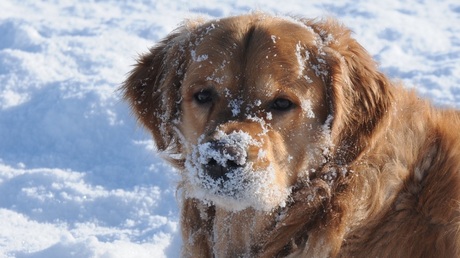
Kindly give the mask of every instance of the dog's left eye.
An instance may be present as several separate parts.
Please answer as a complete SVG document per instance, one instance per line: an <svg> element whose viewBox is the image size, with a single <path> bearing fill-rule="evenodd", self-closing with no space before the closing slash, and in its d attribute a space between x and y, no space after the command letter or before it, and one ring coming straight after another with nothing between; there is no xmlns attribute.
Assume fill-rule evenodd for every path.
<svg viewBox="0 0 460 258"><path fill-rule="evenodd" d="M200 104L205 104L211 102L213 98L211 90L202 90L196 93L195 93L194 97L196 101Z"/></svg>
<svg viewBox="0 0 460 258"><path fill-rule="evenodd" d="M278 98L273 101L271 105L271 109L279 111L286 111L291 109L294 105L290 100L283 98Z"/></svg>

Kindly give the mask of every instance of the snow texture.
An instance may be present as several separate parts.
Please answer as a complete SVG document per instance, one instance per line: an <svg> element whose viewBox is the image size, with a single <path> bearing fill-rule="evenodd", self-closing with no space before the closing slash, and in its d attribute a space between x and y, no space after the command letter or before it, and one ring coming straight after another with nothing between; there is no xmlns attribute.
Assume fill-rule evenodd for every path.
<svg viewBox="0 0 460 258"><path fill-rule="evenodd" d="M200 16L216 18L258 10L276 14L288 14L308 17L335 16L353 30L355 37L378 61L383 72L402 81L439 106L460 106L460 4L456 0L399 1L395 0L381 1L304 1L298 0L281 4L277 1L162 1L116 1L112 0L92 1L30 1L0 0L0 201L0 257L54 258L71 257L178 257L180 251L179 214L176 193L177 172L158 158L148 133L139 127L117 90L134 63L138 54L143 53L180 24L184 19ZM257 188L260 178L251 178L249 187ZM223 136L230 141L245 136L241 134ZM273 34L273 44L278 44L283 38ZM307 101L301 104L307 114L311 104ZM233 196L237 199L246 199L244 191ZM195 56L196 61L206 61L207 55ZM241 103L235 102L233 108L236 114ZM241 171L235 170L235 178L229 181L238 184L235 180ZM235 192L234 184L223 188ZM208 192L203 194L217 196L221 193ZM285 194L280 188L280 192L267 194ZM258 157L264 158L263 150Z"/></svg>

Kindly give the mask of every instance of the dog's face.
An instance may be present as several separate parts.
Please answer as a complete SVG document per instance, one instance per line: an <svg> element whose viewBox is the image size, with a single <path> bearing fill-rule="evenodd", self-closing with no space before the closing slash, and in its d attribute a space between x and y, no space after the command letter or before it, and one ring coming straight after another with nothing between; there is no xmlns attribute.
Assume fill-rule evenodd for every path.
<svg viewBox="0 0 460 258"><path fill-rule="evenodd" d="M261 210L270 210L286 203L293 187L299 181L308 181L318 168L339 151L344 152L342 160L358 155L359 151L350 155L345 148L333 150L333 146L341 146L341 142L352 145L351 139L359 146L359 142L349 126L363 126L372 131L373 121L354 121L353 114L348 118L341 114L352 109L354 99L362 99L359 93L348 96L346 90L360 76L352 75L353 79L344 79L343 75L349 72L343 66L353 64L335 51L331 52L330 44L337 44L337 40L326 31L294 20L260 15L247 15L203 23L190 22L167 38L147 55L143 56L125 84L125 95L131 102L141 120L152 132L159 149L174 152L176 160L175 164L184 170L184 190L188 196L209 201L226 209L239 210L249 207ZM375 103L370 94L364 94L366 98L356 109L364 116ZM341 137L342 131L351 136L347 138Z"/></svg>
<svg viewBox="0 0 460 258"><path fill-rule="evenodd" d="M190 41L196 43L190 48L192 59L186 71L180 92L181 99L181 120L177 125L183 141L189 187L194 197L208 199L224 207L239 209L249 206L266 210L283 204L299 176L306 176L310 169L317 166L325 147L325 137L323 129L328 113L325 94L325 85L321 72L321 60L317 60L318 42L313 33L305 33L305 29L299 24L292 23L279 19L260 23L257 27L250 29L244 20L226 20L221 22L203 25L204 30L199 31Z"/></svg>

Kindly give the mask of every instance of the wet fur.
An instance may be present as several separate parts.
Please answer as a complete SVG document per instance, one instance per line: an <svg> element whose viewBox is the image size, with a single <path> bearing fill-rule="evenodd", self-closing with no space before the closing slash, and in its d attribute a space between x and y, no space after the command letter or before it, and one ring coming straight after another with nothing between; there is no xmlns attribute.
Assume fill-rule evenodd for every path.
<svg viewBox="0 0 460 258"><path fill-rule="evenodd" d="M293 187L285 207L277 207L269 212L250 208L240 211L233 211L187 196L187 182L181 182L182 196L181 222L183 241L183 257L297 257L460 257L460 115L458 111L436 109L382 74L368 53L350 35L350 31L334 20L282 19L261 14L251 14L212 22L188 21L141 57L122 88L140 122L151 132L158 148L169 162L183 171L188 146L184 143L196 144L200 135L205 134L212 138L213 131L219 128L228 132L241 128L256 135L260 128L253 129L254 124L241 116L235 118L231 115L227 104L217 105L205 118L194 108L190 93L183 87L193 88L192 81L212 73L215 67L209 65L208 70L192 65L198 53L192 52L192 45L203 38L210 59L216 67L221 60L212 59L223 52L231 63L221 72L229 78L239 75L234 71L244 71L244 78L225 86L231 90L244 90L248 99L261 97L246 88L258 83L266 71L272 71L274 78L288 83L267 90L277 91L297 82L287 74L294 75L298 65L295 58L276 59L275 63L264 59L267 53L281 55L291 51L297 40L288 35L299 35L299 40L315 56L309 64L325 70L327 74L309 74L314 84L307 90L299 90L298 95L307 94L313 101L316 119L308 119L299 113L290 114L289 122L281 115L267 122L273 123L273 128L264 139L281 150L268 146L267 162L274 163L280 176L279 183ZM328 122L332 118L329 124L331 147L315 156L320 162L308 165L311 172L306 176L300 174L305 166L307 150L295 144L283 144L293 136L295 142L304 142L314 147L320 143L319 129ZM238 49L238 55L226 51L220 46L234 46ZM320 49L308 43L310 39L320 41L324 47ZM221 32L204 33L213 24L218 26ZM294 158L295 165L285 165L289 155ZM280 37L275 39L277 48L273 51L272 34ZM274 65L282 65L291 72L285 73ZM313 130L306 131L303 124L309 124Z"/></svg>

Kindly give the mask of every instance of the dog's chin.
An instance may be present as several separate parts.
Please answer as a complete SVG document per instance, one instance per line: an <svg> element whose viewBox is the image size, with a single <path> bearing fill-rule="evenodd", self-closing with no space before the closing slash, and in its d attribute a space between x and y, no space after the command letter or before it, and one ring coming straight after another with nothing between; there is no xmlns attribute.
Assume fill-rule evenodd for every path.
<svg viewBox="0 0 460 258"><path fill-rule="evenodd" d="M186 189L186 196L190 198L195 198L229 211L239 211L250 208L260 211L270 212L279 207L284 207L291 192L291 187L277 185L275 178L275 172L273 168L254 170L249 162L247 166L231 170L225 174L225 177L217 178L210 176L202 166L196 166L191 162L186 162L188 177Z"/></svg>

